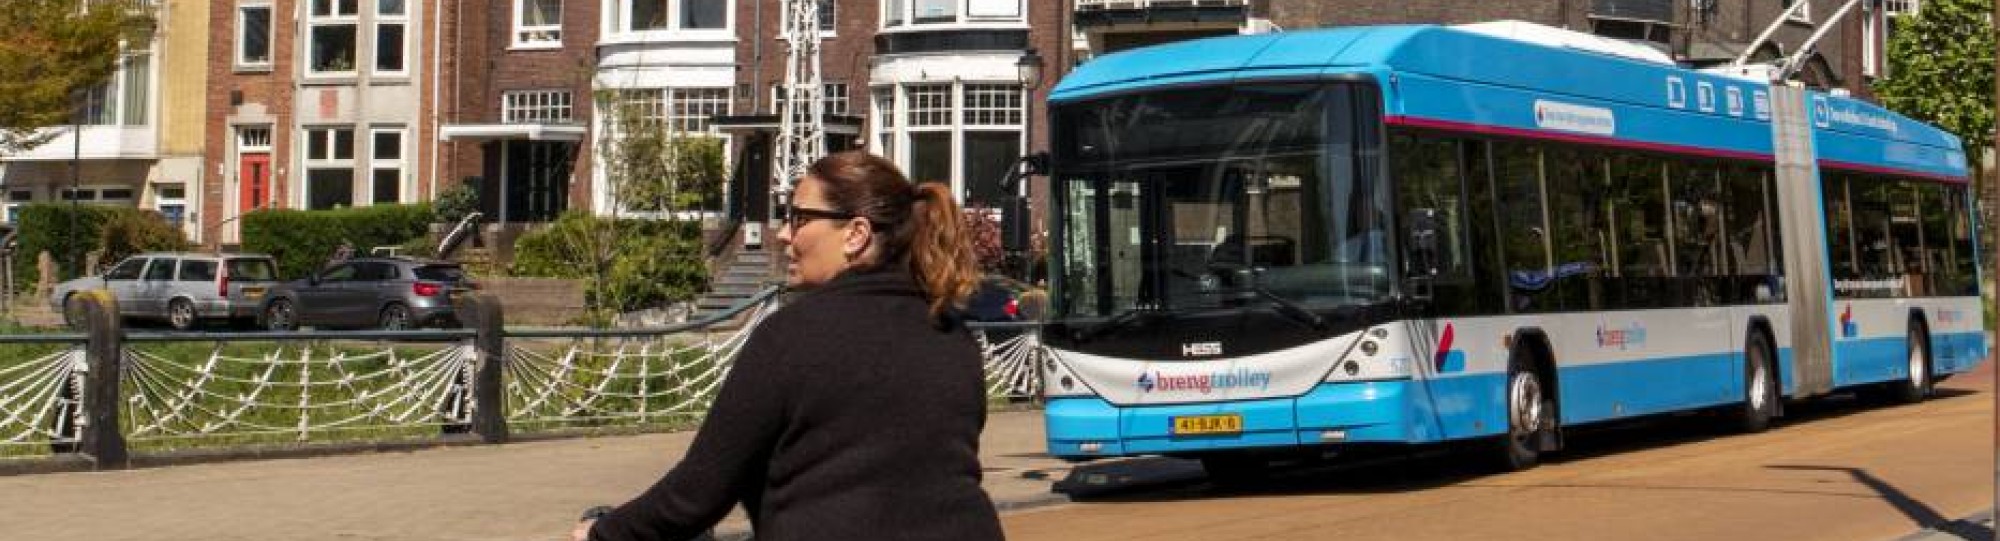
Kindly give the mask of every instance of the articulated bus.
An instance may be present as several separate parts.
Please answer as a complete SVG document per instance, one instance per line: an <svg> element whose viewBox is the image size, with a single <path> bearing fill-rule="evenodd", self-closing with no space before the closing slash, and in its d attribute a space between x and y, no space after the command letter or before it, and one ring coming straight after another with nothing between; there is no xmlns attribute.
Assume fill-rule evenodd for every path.
<svg viewBox="0 0 2000 541"><path fill-rule="evenodd" d="M1051 93L1050 234L1051 315L1044 327L1047 449L1063 459L1157 454L1201 458L1213 476L1255 472L1275 453L1323 454L1368 444L1475 443L1503 469L1527 468L1561 445L1563 428L1664 413L1712 410L1743 431L1762 431L1789 401L1849 390L1897 401L1922 401L1937 380L1974 368L1985 356L1974 223L1965 159L1958 138L1868 103L1740 73L1687 70L1654 51L1524 22L1471 25L1368 27L1213 38L1114 53L1080 65Z"/></svg>

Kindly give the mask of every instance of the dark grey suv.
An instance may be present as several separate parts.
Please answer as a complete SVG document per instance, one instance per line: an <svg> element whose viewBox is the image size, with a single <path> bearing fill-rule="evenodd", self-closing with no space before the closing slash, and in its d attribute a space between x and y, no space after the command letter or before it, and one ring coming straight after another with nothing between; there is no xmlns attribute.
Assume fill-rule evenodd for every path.
<svg viewBox="0 0 2000 541"><path fill-rule="evenodd" d="M452 302L476 287L457 263L398 257L369 257L345 260L304 279L288 282L273 288L260 313L263 325L270 330L288 330L300 327L408 329L430 326L451 327L459 324Z"/></svg>

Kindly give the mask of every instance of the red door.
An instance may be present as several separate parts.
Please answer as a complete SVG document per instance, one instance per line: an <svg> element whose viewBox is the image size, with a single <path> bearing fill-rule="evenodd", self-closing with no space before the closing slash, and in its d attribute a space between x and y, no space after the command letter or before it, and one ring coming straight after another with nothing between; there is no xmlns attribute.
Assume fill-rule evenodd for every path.
<svg viewBox="0 0 2000 541"><path fill-rule="evenodd" d="M270 155L267 153L241 154L239 172L241 176L240 187L239 214L267 207L272 197L270 179Z"/></svg>

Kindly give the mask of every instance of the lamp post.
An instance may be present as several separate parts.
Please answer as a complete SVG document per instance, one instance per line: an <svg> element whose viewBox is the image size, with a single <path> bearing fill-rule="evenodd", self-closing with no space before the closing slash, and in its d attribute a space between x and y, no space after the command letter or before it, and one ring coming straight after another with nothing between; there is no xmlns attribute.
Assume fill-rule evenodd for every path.
<svg viewBox="0 0 2000 541"><path fill-rule="evenodd" d="M1017 176L1014 198L1006 213L1008 250L1019 264L1020 278L1024 281L1031 281L1030 262L1025 254L1030 248L1031 225L1030 192L1025 160L1016 162L1010 175ZM1034 155L1034 125L1037 90L1041 82L1043 60L1031 46L1016 60L1017 80L1022 86L1024 94L1023 111L1023 156Z"/></svg>

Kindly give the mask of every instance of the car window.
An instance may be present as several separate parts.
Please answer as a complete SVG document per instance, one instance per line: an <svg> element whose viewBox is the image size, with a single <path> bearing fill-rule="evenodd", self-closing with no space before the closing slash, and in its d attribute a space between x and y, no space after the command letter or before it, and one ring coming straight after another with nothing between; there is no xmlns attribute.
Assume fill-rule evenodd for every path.
<svg viewBox="0 0 2000 541"><path fill-rule="evenodd" d="M357 264L356 281L379 281L393 279L397 273L394 267L390 264L378 262L363 262Z"/></svg>
<svg viewBox="0 0 2000 541"><path fill-rule="evenodd" d="M260 258L238 258L227 260L227 274L232 280L245 281L267 281L276 279L275 267L271 260Z"/></svg>
<svg viewBox="0 0 2000 541"><path fill-rule="evenodd" d="M148 258L131 258L121 262L110 270L105 273L104 278L108 280L134 280L138 278Z"/></svg>
<svg viewBox="0 0 2000 541"><path fill-rule="evenodd" d="M328 270L322 273L320 277L322 281L343 281L355 279L358 271L356 264L344 264Z"/></svg>
<svg viewBox="0 0 2000 541"><path fill-rule="evenodd" d="M414 274L419 279L452 282L464 280L464 273L461 267L453 265L429 265L415 268Z"/></svg>
<svg viewBox="0 0 2000 541"><path fill-rule="evenodd" d="M169 281L173 279L178 260L161 258L163 259L155 259L145 272L145 280L150 281Z"/></svg>
<svg viewBox="0 0 2000 541"><path fill-rule="evenodd" d="M213 281L216 277L217 262L205 260L181 260L178 281L197 282L204 282Z"/></svg>

